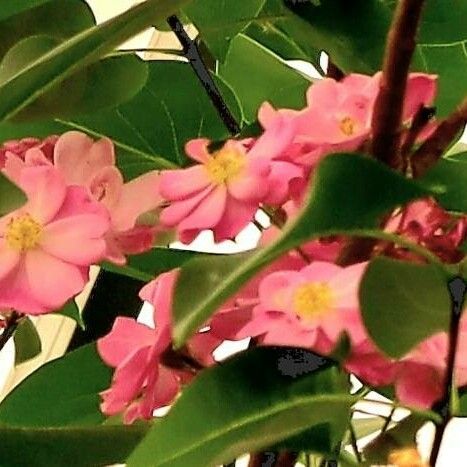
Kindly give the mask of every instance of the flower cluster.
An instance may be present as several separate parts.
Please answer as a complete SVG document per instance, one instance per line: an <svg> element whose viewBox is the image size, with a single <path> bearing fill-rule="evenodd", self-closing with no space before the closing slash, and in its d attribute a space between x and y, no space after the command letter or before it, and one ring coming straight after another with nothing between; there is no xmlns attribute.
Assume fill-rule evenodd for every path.
<svg viewBox="0 0 467 467"><path fill-rule="evenodd" d="M344 267L337 264L346 239L338 237L309 241L268 265L220 308L197 334L189 340L182 352L167 358L171 351L170 325L171 307L178 271L163 274L143 289L141 296L154 305L155 329L125 318L119 318L109 335L100 340L99 349L104 360L116 369L111 387L103 393L102 411L108 415L123 411L127 422L137 418L151 418L153 410L172 403L183 384L191 380L193 367L214 364L213 350L224 341L250 338L258 345L285 345L311 349L323 355L331 355L344 337L350 342L350 351L342 365L372 386L393 385L401 402L427 408L441 398L446 365L447 335L441 332L423 342L400 360L389 359L378 350L366 332L361 315L358 297L359 285L367 263L359 263ZM365 151L371 140L371 119L381 75L349 75L339 82L327 78L311 86L307 94L307 105L303 110L275 109L267 102L262 105L257 116L264 132L256 139L230 140L212 150L209 140L199 139L187 142L186 153L196 163L188 168L161 172L160 194L166 203L159 220L164 227L176 229L179 240L189 244L202 230L212 230L215 241L234 238L253 218L259 208L280 213L281 220L262 233L260 244L267 244L280 234L280 227L295 217L300 209L305 188L312 180L315 167L322 158L339 151ZM431 200L419 200L392 214L385 227L388 232L396 233L427 248L446 262L456 262L462 254L460 248L466 237L467 218L454 218ZM408 82L403 117L405 132L420 106L430 106L434 101L437 77L411 73ZM461 322L461 339L456 366L457 384L467 384L467 335L467 320ZM411 261L423 261L403 248L381 243L377 252ZM432 121L418 137L424 139L433 127Z"/></svg>

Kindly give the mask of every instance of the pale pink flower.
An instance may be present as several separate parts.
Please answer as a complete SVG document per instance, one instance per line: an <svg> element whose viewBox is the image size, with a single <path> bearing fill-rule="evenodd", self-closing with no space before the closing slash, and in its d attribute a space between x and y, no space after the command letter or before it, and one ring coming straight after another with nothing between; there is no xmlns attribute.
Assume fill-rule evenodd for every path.
<svg viewBox="0 0 467 467"><path fill-rule="evenodd" d="M31 167L23 170L18 184L26 193L28 200L24 206L0 219L0 308L11 308L23 313L32 314L46 313L60 308L68 300L80 292L88 280L89 266L100 262L104 257L106 247L104 237L109 227L109 221L107 211L89 197L85 189L78 187L67 187L60 173L52 167Z"/></svg>
<svg viewBox="0 0 467 467"><path fill-rule="evenodd" d="M381 72L372 76L352 74L339 81L328 78L318 81L311 85L307 93L307 106L301 110L282 109L276 110L268 103L264 103L259 111L258 119L267 132L280 120L285 124L289 122L296 127L296 137L286 152L286 158L311 168L315 167L322 157L330 153L356 150L371 137L371 125L374 103L378 93L381 79ZM436 91L436 76L419 73L411 73L408 80L403 115L404 122L409 121L421 105L432 105Z"/></svg>
<svg viewBox="0 0 467 467"><path fill-rule="evenodd" d="M52 135L42 140L38 138L29 137L18 140L11 140L4 142L0 149L0 169L4 168L8 153L12 154L23 160L24 160L26 152L31 149L37 149L41 151L46 158L51 161L53 160L53 152L55 144L58 138L56 135Z"/></svg>
<svg viewBox="0 0 467 467"><path fill-rule="evenodd" d="M146 251L153 245L155 236L160 229L151 222L148 226L140 221L142 215L158 209L162 201L158 192L160 175L158 171L151 171L125 183L122 174L116 166L114 146L110 139L105 138L95 141L83 133L75 131L71 131L64 134L54 141L52 158L45 154L41 145L28 148L21 156L11 152L6 153L5 172L12 180L18 180L23 169L28 166L53 165L61 172L67 184L85 187L93 198L103 204L110 211L111 227L106 237L107 245L107 259L118 264L126 263L125 254L134 254Z"/></svg>
<svg viewBox="0 0 467 467"><path fill-rule="evenodd" d="M144 325L131 318L117 317L110 334L98 340L97 346L99 354L107 365L116 368L110 388L101 393L102 400L101 411L108 416L124 412L124 423L131 423L137 419L151 419L155 409L171 404L179 392L182 384L192 380L194 373L185 368L171 367L166 353L170 351L171 341L171 311L174 285L179 273L175 270L161 275L155 280L146 285L140 292L140 297L154 305L154 316L155 328ZM212 352L218 346L220 341L210 336L198 333L186 345L189 356L201 365L210 365L214 363Z"/></svg>
<svg viewBox="0 0 467 467"><path fill-rule="evenodd" d="M190 242L201 230L212 230L216 241L233 238L253 219L260 203L279 204L285 202L288 196L288 187L291 179L302 176L302 170L291 162L275 161L292 140L294 132L292 125L283 126L280 123L274 126L275 131L262 136L257 141L247 140L242 142L230 140L220 149L211 154L208 150L209 141L205 139L191 140L186 146L187 155L200 164L181 170L163 171L160 187L161 195L171 204L161 213L161 222L168 227L176 227L182 242Z"/></svg>
<svg viewBox="0 0 467 467"><path fill-rule="evenodd" d="M259 286L259 305L254 308L251 319L242 330L245 335L259 336L261 343L267 345L289 345L312 348L321 353L328 353L338 341L344 330L355 344L365 339L365 332L360 318L358 298L358 286L366 264L362 263L344 268L330 263L316 261L300 270L285 270L274 272L263 279Z"/></svg>

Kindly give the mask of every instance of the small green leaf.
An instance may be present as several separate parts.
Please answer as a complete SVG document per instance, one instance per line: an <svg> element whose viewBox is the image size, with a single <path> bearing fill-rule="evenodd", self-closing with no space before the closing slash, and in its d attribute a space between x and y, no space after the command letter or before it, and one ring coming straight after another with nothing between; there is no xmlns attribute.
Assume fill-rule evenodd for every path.
<svg viewBox="0 0 467 467"><path fill-rule="evenodd" d="M26 197L24 193L17 185L13 183L0 172L0 217L20 207L27 201Z"/></svg>
<svg viewBox="0 0 467 467"><path fill-rule="evenodd" d="M40 337L32 321L28 318L24 318L20 322L14 334L15 354L15 365L18 365L39 355L42 349Z"/></svg>
<svg viewBox="0 0 467 467"><path fill-rule="evenodd" d="M305 106L305 93L311 82L286 64L280 58L252 39L243 35L239 35L232 42L224 64L220 65L219 73L232 88L240 100L246 121L251 122L256 120L258 108L264 101L268 101L275 105L290 108L299 108Z"/></svg>
<svg viewBox="0 0 467 467"><path fill-rule="evenodd" d="M174 343L179 346L208 319L210 315L258 271L285 252L307 240L321 236L341 234L377 236L381 234L378 228L378 221L381 215L394 208L411 200L429 195L431 192L415 181L408 180L372 159L352 154L341 154L327 157L319 165L314 175L311 189L300 214L275 242L263 249L250 253L219 258L196 258L183 266L176 286L173 311L175 320L174 335Z"/></svg>
<svg viewBox="0 0 467 467"><path fill-rule="evenodd" d="M129 454L144 436L148 429L147 425L138 424L131 426L63 427L51 427L47 426L22 428L16 427L0 426L0 436L2 440L0 444L0 457L2 466L15 467L22 467L26 466L35 467L83 467L121 464ZM28 409L34 411L34 405L29 405Z"/></svg>
<svg viewBox="0 0 467 467"><path fill-rule="evenodd" d="M82 315L75 301L71 300L61 309L55 313L65 316L74 320L78 324L81 329L85 330L85 324L83 320Z"/></svg>
<svg viewBox="0 0 467 467"><path fill-rule="evenodd" d="M49 90L75 73L94 63L107 54L124 41L149 26L155 21L164 18L177 11L187 0L147 0L142 3L100 25L88 29L74 36L40 57L0 86L0 120L10 119Z"/></svg>
<svg viewBox="0 0 467 467"><path fill-rule="evenodd" d="M99 410L99 393L108 387L110 383L112 370L103 363L98 355L94 344L89 344L80 348L46 364L30 375L5 398L0 405L0 424L21 427L53 427L95 425L101 423L105 418Z"/></svg>
<svg viewBox="0 0 467 467"><path fill-rule="evenodd" d="M447 158L440 159L436 165L427 172L423 178L423 181L433 185L435 188L443 190L435 196L442 206L449 210L467 213L467 199L466 195L467 177L467 158L464 153L463 155L453 155Z"/></svg>
<svg viewBox="0 0 467 467"><path fill-rule="evenodd" d="M377 257L371 261L363 277L360 288L360 301L363 320L369 334L379 348L388 355L395 358L400 358L420 342L434 333L448 329L450 318L450 300L447 285L447 278L436 266L411 263L383 257Z"/></svg>
<svg viewBox="0 0 467 467"><path fill-rule="evenodd" d="M155 425L127 461L128 467L186 467L208 467L228 462L242 454L267 448L281 441L295 437L318 425L329 438L308 439L308 448L317 452L326 451L337 442L336 432L341 433L343 413L348 419L353 398L349 395L347 378L327 360L308 351L286 348L256 348L236 356L221 364L203 371L186 389L165 418Z"/></svg>

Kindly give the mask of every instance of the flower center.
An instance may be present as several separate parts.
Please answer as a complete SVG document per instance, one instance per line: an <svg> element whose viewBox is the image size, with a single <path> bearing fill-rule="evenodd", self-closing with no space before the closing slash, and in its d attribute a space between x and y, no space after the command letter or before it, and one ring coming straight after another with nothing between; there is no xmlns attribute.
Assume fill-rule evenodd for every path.
<svg viewBox="0 0 467 467"><path fill-rule="evenodd" d="M351 136L355 133L356 129L356 124L355 120L350 117L345 117L340 121L339 126L340 129L343 134L347 136Z"/></svg>
<svg viewBox="0 0 467 467"><path fill-rule="evenodd" d="M230 148L226 149L221 149L213 154L205 165L205 167L212 182L216 184L222 184L238 175L244 167L246 162L245 156L241 151Z"/></svg>
<svg viewBox="0 0 467 467"><path fill-rule="evenodd" d="M293 304L295 313L304 320L312 320L326 313L332 305L334 299L332 291L328 284L321 282L311 282L299 286L295 291L293 298Z"/></svg>
<svg viewBox="0 0 467 467"><path fill-rule="evenodd" d="M8 244L11 248L19 251L23 251L35 248L39 242L43 229L42 225L35 220L28 214L23 214L11 220L7 225L5 237Z"/></svg>

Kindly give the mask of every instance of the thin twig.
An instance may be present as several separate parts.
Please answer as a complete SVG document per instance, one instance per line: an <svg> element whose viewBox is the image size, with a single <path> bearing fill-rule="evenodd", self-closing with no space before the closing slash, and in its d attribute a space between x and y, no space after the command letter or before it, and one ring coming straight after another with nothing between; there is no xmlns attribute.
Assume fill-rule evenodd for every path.
<svg viewBox="0 0 467 467"><path fill-rule="evenodd" d="M371 151L375 158L388 165L397 169L401 168L400 153L400 132L402 120L403 106L410 64L416 45L415 40L423 6L425 0L399 0L393 21L388 35L379 92L375 103L372 121L372 146Z"/></svg>
<svg viewBox="0 0 467 467"><path fill-rule="evenodd" d="M444 120L440 122L433 134L415 151L411 158L412 171L415 177L422 177L429 169L435 165L454 139L466 125L467 121L467 99L466 97L456 110Z"/></svg>
<svg viewBox="0 0 467 467"><path fill-rule="evenodd" d="M363 462L362 454L361 453L358 447L357 440L358 442L355 430L351 422L350 422L349 426L350 438L352 447L358 462L360 463Z"/></svg>
<svg viewBox="0 0 467 467"><path fill-rule="evenodd" d="M329 58L326 76L335 80L338 81L342 80L345 76L345 73Z"/></svg>
<svg viewBox="0 0 467 467"><path fill-rule="evenodd" d="M173 31L177 37L183 48L185 55L207 93L218 113L227 128L232 135L237 135L240 131L240 127L232 113L230 111L203 60L195 42L188 35L179 19L175 16L170 16L167 21Z"/></svg>
<svg viewBox="0 0 467 467"><path fill-rule="evenodd" d="M430 458L430 466L435 467L446 428L453 415L452 411L451 400L453 391L456 391L455 380L455 363L459 334L460 321L467 290L467 283L462 277L458 276L449 281L448 286L452 305L450 322L448 352L443 395L438 412L442 418L442 422L437 426Z"/></svg>
<svg viewBox="0 0 467 467"><path fill-rule="evenodd" d="M393 417L396 410L396 409L394 406L391 410L391 411L387 417L385 417L385 421L381 429L381 433L384 433L388 428L391 422Z"/></svg>
<svg viewBox="0 0 467 467"><path fill-rule="evenodd" d="M6 324L2 333L0 336L0 351L2 350L9 340L14 334L18 326L19 322L22 317L18 312L12 311L9 316L5 318Z"/></svg>

